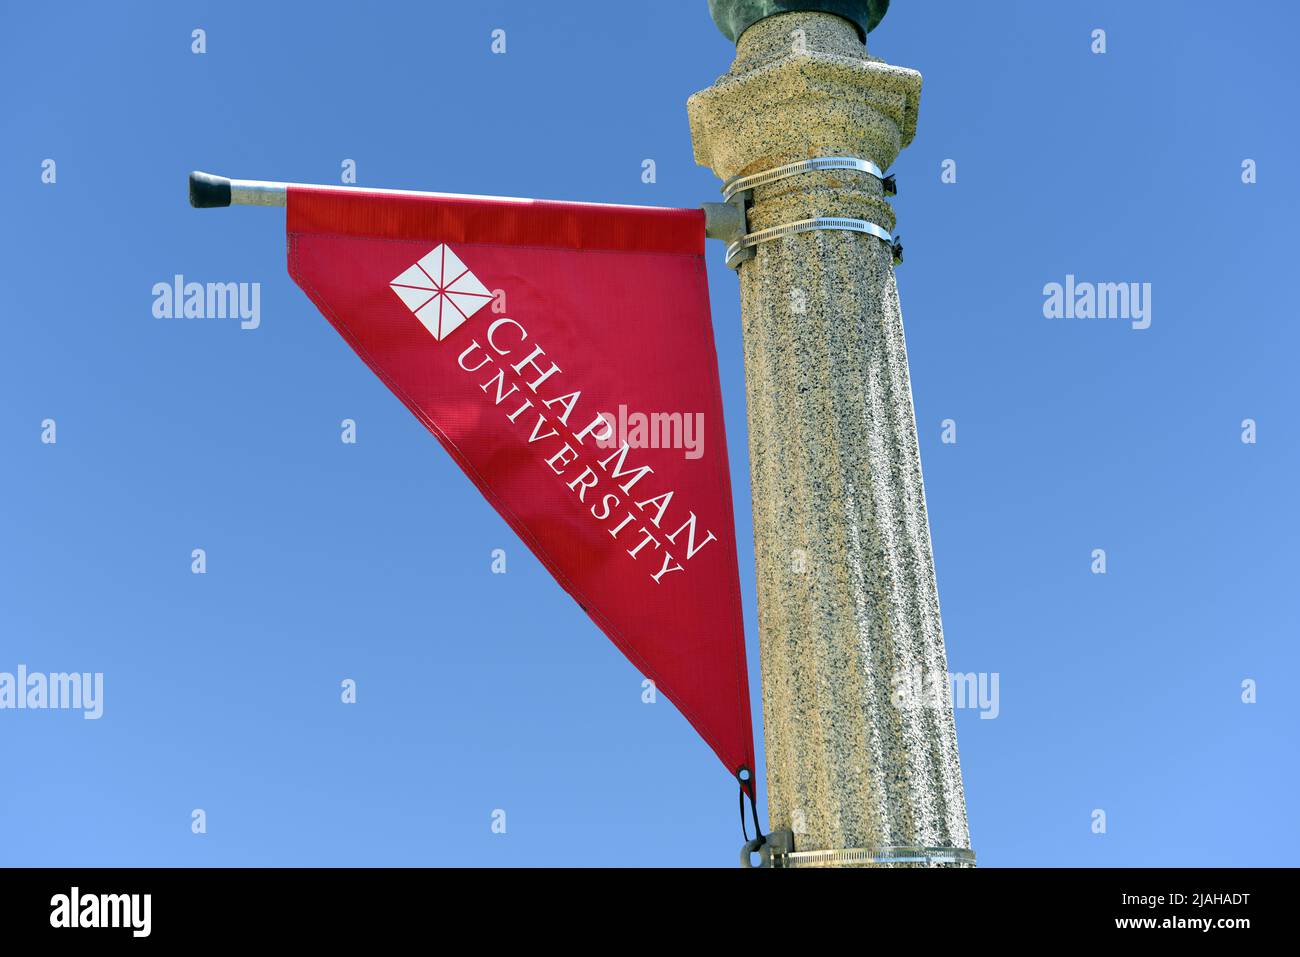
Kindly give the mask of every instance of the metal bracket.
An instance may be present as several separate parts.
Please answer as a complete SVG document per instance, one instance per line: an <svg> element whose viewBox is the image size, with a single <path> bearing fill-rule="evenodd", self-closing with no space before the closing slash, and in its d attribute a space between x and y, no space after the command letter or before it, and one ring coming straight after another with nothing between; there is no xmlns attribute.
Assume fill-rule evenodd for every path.
<svg viewBox="0 0 1300 957"><path fill-rule="evenodd" d="M827 867L851 865L867 865L884 866L906 864L915 864L924 866L949 865L972 868L977 861L974 852L967 848L894 846L874 848L831 849L796 851L793 832L784 828L745 844L741 851L742 867L753 867L752 854L760 854L760 862L757 866L766 868Z"/></svg>
<svg viewBox="0 0 1300 957"><path fill-rule="evenodd" d="M728 250L737 243L743 240L747 232L747 208L752 199L752 191L745 190L728 196L727 201L720 203L707 202L700 205L706 216L705 234L707 238L720 239L727 243ZM744 254L733 259L729 251L726 264L733 269L738 268L740 263L754 257L753 249L747 249Z"/></svg>
<svg viewBox="0 0 1300 957"><path fill-rule="evenodd" d="M729 244L743 237L747 230L746 197L741 196L721 203L707 202L700 205L706 218L705 233L707 238L723 240Z"/></svg>
<svg viewBox="0 0 1300 957"><path fill-rule="evenodd" d="M741 847L741 868L771 868L782 866L775 862L783 859L794 850L793 833L789 830L777 830L748 842ZM761 860L756 866L753 862L753 856L756 852Z"/></svg>

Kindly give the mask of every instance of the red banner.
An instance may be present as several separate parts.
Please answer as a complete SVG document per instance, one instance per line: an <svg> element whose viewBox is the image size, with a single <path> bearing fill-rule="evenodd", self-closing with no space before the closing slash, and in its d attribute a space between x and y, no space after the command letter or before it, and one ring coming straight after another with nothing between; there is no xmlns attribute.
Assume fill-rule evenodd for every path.
<svg viewBox="0 0 1300 957"><path fill-rule="evenodd" d="M288 262L292 277L364 361L427 427L530 549L630 661L675 704L733 774L755 767L727 452L705 273L703 214L692 210L290 187L287 212Z"/></svg>

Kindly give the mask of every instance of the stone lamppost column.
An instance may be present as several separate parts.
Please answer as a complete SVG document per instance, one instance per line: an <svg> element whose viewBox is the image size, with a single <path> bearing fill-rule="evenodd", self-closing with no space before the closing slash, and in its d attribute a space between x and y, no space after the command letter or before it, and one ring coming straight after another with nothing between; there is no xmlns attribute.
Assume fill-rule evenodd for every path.
<svg viewBox="0 0 1300 957"><path fill-rule="evenodd" d="M798 852L897 847L970 848L969 837L900 308L890 244L871 235L841 231L811 231L757 244L753 258L739 265L753 492L769 815L772 829L792 830ZM725 180L816 157L857 156L886 170L915 134L921 75L867 56L864 35L883 14L889 0L711 0L714 20L738 45L731 71L688 101L696 160ZM880 179L864 171L805 172L753 189L749 232L822 216L850 217L875 223L892 233L896 222ZM827 863L844 863L845 856L823 855Z"/></svg>

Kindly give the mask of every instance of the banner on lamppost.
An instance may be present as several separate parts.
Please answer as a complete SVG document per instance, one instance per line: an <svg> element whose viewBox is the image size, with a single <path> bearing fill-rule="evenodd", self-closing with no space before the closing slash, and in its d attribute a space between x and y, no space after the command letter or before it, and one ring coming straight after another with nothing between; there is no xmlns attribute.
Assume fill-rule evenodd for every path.
<svg viewBox="0 0 1300 957"><path fill-rule="evenodd" d="M637 668L671 700L753 798L754 754L727 449L704 263L705 216L697 210L288 186L287 204L288 271L358 355L425 426L561 585ZM673 443L639 441L619 425L626 408L651 414L700 413L708 431L686 450Z"/></svg>

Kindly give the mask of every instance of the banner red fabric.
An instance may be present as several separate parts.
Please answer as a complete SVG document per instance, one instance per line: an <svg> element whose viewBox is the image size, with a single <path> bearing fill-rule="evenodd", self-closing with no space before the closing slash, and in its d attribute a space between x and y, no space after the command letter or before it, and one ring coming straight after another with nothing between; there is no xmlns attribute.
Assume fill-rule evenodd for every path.
<svg viewBox="0 0 1300 957"><path fill-rule="evenodd" d="M291 187L287 207L288 263L291 276L364 361L428 428L530 549L632 663L676 705L732 773L755 767L727 450L705 275L703 214L693 210ZM685 430L702 421L704 431L693 438Z"/></svg>

